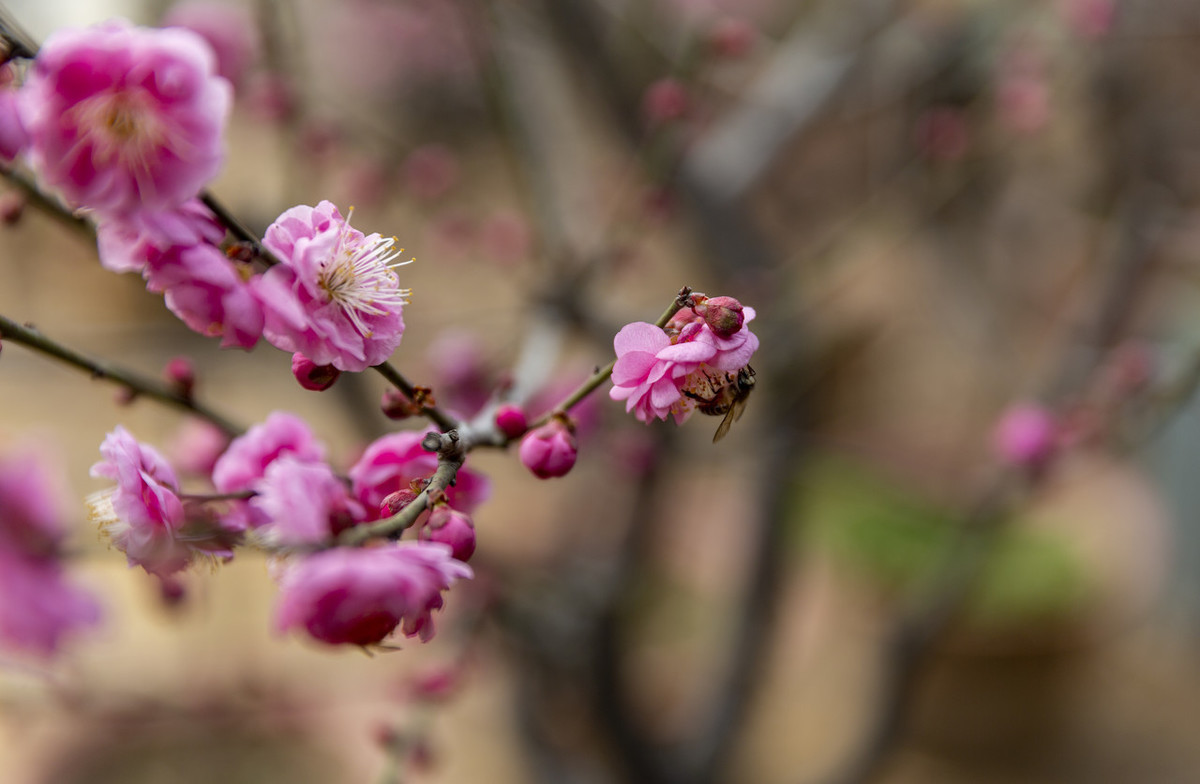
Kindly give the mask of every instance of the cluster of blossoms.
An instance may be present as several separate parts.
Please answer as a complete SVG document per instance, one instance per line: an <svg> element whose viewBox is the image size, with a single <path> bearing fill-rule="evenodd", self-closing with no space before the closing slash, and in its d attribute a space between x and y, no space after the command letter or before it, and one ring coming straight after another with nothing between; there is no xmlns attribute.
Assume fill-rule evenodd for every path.
<svg viewBox="0 0 1200 784"><path fill-rule="evenodd" d="M299 627L328 643L376 644L401 625L405 633L426 639L434 633L430 613L442 605L441 592L472 572L464 562L474 551L474 529L468 514L491 492L487 479L467 469L459 469L457 484L418 521L417 541L358 548L328 548L344 530L388 516L387 497L417 487L436 470L436 457L420 448L421 433L392 433L372 443L343 479L326 461L326 449L300 418L279 411L228 444L211 471L213 495L182 496L175 471L161 454L117 426L100 448L104 459L93 468L93 475L113 480L116 485L90 498L93 519L132 564L167 579L199 558L232 559L232 544L249 540L285 558L278 571L282 591L276 623L281 630Z"/></svg>
<svg viewBox="0 0 1200 784"><path fill-rule="evenodd" d="M51 655L57 651L65 637L99 621L99 607L90 594L68 581L63 565L63 545L66 532L63 522L66 518L61 502L65 496L43 458L36 453L9 455L0 460L0 647L41 655Z"/></svg>

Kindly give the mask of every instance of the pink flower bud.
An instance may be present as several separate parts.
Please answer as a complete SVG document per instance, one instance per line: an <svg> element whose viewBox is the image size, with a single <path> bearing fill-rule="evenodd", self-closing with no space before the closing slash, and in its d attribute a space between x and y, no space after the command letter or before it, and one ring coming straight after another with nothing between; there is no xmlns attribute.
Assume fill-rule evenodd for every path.
<svg viewBox="0 0 1200 784"><path fill-rule="evenodd" d="M524 434L528 428L527 418L523 410L518 406L511 404L504 404L497 408L494 420L497 428L510 440L517 438Z"/></svg>
<svg viewBox="0 0 1200 784"><path fill-rule="evenodd" d="M331 365L318 365L300 353L294 353L292 359L292 371L295 378L304 389L315 391L323 391L331 387L339 377L341 371Z"/></svg>
<svg viewBox="0 0 1200 784"><path fill-rule="evenodd" d="M389 388L382 394L380 406L382 413L391 420L402 420L420 414L420 407L399 390L394 388Z"/></svg>
<svg viewBox="0 0 1200 784"><path fill-rule="evenodd" d="M1007 410L997 424L993 436L993 444L996 452L1003 461L1014 466L1036 468L1044 464L1055 451L1058 432L1058 426L1052 415L1044 408L1035 404L1020 404Z"/></svg>
<svg viewBox="0 0 1200 784"><path fill-rule="evenodd" d="M389 517L400 512L416 499L417 493L410 489L401 489L386 496L382 501L380 505L380 513L382 517Z"/></svg>
<svg viewBox="0 0 1200 784"><path fill-rule="evenodd" d="M520 445L519 455L521 462L536 476L543 479L565 476L575 464L577 457L577 441L573 432L563 421L556 419L527 434Z"/></svg>
<svg viewBox="0 0 1200 784"><path fill-rule="evenodd" d="M427 523L419 530L419 541L437 542L450 546L452 558L466 563L474 553L476 545L475 529L469 516L452 508L445 504L440 504L433 509Z"/></svg>
<svg viewBox="0 0 1200 784"><path fill-rule="evenodd" d="M185 398L191 398L195 385L195 374L194 367L190 359L184 356L178 356L171 359L164 368L163 373L164 378Z"/></svg>
<svg viewBox="0 0 1200 784"><path fill-rule="evenodd" d="M682 118L690 109L690 97L684 85L676 79L668 77L659 80L651 84L644 93L642 101L642 112L648 124L652 127L657 127Z"/></svg>
<svg viewBox="0 0 1200 784"><path fill-rule="evenodd" d="M720 338L730 338L740 330L744 322L743 306L739 301L731 297L719 296L707 299L697 310L702 313L705 321L715 335Z"/></svg>
<svg viewBox="0 0 1200 784"><path fill-rule="evenodd" d="M753 25L743 19L735 17L724 17L715 21L708 31L707 38L708 45L713 54L721 58L734 59L739 59L743 57L754 47L758 37L758 32Z"/></svg>

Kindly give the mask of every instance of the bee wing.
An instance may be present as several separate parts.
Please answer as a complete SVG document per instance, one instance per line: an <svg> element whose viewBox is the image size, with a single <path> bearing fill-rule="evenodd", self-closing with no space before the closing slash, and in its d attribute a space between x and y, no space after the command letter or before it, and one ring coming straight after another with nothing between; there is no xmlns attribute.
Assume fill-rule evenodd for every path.
<svg viewBox="0 0 1200 784"><path fill-rule="evenodd" d="M734 400L725 414L716 431L712 440L714 444L721 440L729 431L733 423L740 419L746 407L748 399L748 394L742 394Z"/></svg>

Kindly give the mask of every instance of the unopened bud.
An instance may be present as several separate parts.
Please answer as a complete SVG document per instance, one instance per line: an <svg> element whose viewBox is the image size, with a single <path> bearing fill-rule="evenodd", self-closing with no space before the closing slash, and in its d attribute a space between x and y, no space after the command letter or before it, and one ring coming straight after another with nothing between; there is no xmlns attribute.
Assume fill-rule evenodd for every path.
<svg viewBox="0 0 1200 784"><path fill-rule="evenodd" d="M474 527L469 516L443 504L434 508L425 526L420 529L418 537L420 541L438 542L450 546L452 558L465 562L469 560L476 548L476 536Z"/></svg>
<svg viewBox="0 0 1200 784"><path fill-rule="evenodd" d="M389 388L382 395L380 406L384 415L390 419L401 420L421 414L421 407L396 388Z"/></svg>
<svg viewBox="0 0 1200 784"><path fill-rule="evenodd" d="M294 353L292 359L292 372L299 384L305 389L313 391L323 391L331 387L339 377L341 371L331 365L318 365L300 353Z"/></svg>
<svg viewBox="0 0 1200 784"><path fill-rule="evenodd" d="M577 441L574 434L566 423L558 419L554 420L528 433L522 441L519 451L520 461L536 476L543 479L565 476L571 469L577 460Z"/></svg>
<svg viewBox="0 0 1200 784"><path fill-rule="evenodd" d="M188 399L192 397L196 382L194 366L189 358L184 356L177 356L168 361L163 370L163 376L172 387L183 397Z"/></svg>
<svg viewBox="0 0 1200 784"><path fill-rule="evenodd" d="M519 437L525 433L528 428L528 420L523 410L519 406L512 404L505 404L498 407L495 413L494 419L497 429L507 438L511 440Z"/></svg>
<svg viewBox="0 0 1200 784"><path fill-rule="evenodd" d="M386 496L381 502L380 511L381 515L389 517L399 513L416 499L417 493L410 489L401 489Z"/></svg>
<svg viewBox="0 0 1200 784"><path fill-rule="evenodd" d="M1010 465L1036 469L1043 467L1056 450L1059 427L1051 413L1039 405L1023 404L1011 408L1004 413L997 424L993 437L994 448L1001 459Z"/></svg>
<svg viewBox="0 0 1200 784"><path fill-rule="evenodd" d="M703 313L705 321L715 335L721 338L730 338L741 329L744 322L743 306L739 301L731 297L723 296L708 298L697 310Z"/></svg>

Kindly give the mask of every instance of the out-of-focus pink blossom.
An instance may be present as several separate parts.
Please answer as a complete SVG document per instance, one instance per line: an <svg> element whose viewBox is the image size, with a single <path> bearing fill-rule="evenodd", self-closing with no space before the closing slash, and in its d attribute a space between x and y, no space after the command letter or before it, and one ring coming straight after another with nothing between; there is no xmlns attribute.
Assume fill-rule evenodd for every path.
<svg viewBox="0 0 1200 784"><path fill-rule="evenodd" d="M461 330L444 330L428 346L426 353L433 374L435 390L440 403L463 416L473 415L490 399L493 389L490 379L491 372L486 360L487 353L480 339L473 333Z"/></svg>
<svg viewBox="0 0 1200 784"><path fill-rule="evenodd" d="M270 414L263 423L254 426L233 441L217 462L211 475L214 486L219 493L237 493L253 489L257 482L262 479L269 465L283 455L290 455L303 462L315 463L324 462L326 451L324 445L316 439L309 427L302 419L290 413L277 411Z"/></svg>
<svg viewBox="0 0 1200 784"><path fill-rule="evenodd" d="M969 133L966 120L961 110L953 107L935 107L927 110L918 117L914 130L915 143L919 151L928 159L942 161L953 161L961 159L966 153L969 145Z"/></svg>
<svg viewBox="0 0 1200 784"><path fill-rule="evenodd" d="M196 332L211 337L220 337L222 347L252 348L264 332L265 314L251 287L224 253L214 245L202 244L188 247L174 246L153 259L145 271L148 290L163 292L165 304L179 319Z"/></svg>
<svg viewBox="0 0 1200 784"><path fill-rule="evenodd" d="M296 101L294 91L286 78L278 73L263 72L251 76L244 91L244 102L249 111L261 121L269 123L280 123L295 111Z"/></svg>
<svg viewBox="0 0 1200 784"><path fill-rule="evenodd" d="M88 499L91 517L117 548L126 553L130 565L140 565L149 573L165 576L185 568L193 556L192 550L177 537L186 521L183 505L177 494L178 482L174 471L161 454L151 446L139 443L123 426L117 426L106 438L100 449L103 459L91 467L91 476L115 480L116 486L110 490L95 494Z"/></svg>
<svg viewBox="0 0 1200 784"><path fill-rule="evenodd" d="M405 191L422 201L433 201L447 194L460 180L460 167L457 157L447 146L436 143L430 143L417 148L407 156L401 167L401 178Z"/></svg>
<svg viewBox="0 0 1200 784"><path fill-rule="evenodd" d="M18 92L13 89L0 89L0 162L10 163L22 153L28 145L29 137L21 118L18 105Z"/></svg>
<svg viewBox="0 0 1200 784"><path fill-rule="evenodd" d="M413 480L429 478L437 469L437 456L421 448L421 441L426 432L404 431L383 436L372 443L349 471L353 493L366 510L378 517L382 501L392 493L407 488ZM458 471L455 485L447 490L446 499L452 507L467 512L472 511L490 495L490 483L487 478L468 469L462 468Z"/></svg>
<svg viewBox="0 0 1200 784"><path fill-rule="evenodd" d="M210 476L218 459L230 443L230 437L217 426L206 420L195 417L188 417L180 426L169 443L167 450L171 463L181 471L196 476Z"/></svg>
<svg viewBox="0 0 1200 784"><path fill-rule="evenodd" d="M1054 417L1048 410L1036 404L1020 404L1007 410L997 424L993 436L993 444L997 454L1002 460L1011 465L1032 468L1040 467L1052 456L1056 449L1059 429Z"/></svg>
<svg viewBox="0 0 1200 784"><path fill-rule="evenodd" d="M426 641L434 636L432 612L443 605L441 592L449 588L456 580L473 576L470 567L451 558L449 546L434 543L401 543L369 548L337 548L323 551L291 563L280 577L280 597L275 624L281 632L302 627L313 638L329 644L369 645L380 642L400 626L405 635Z"/></svg>
<svg viewBox="0 0 1200 784"><path fill-rule="evenodd" d="M289 352L300 352L318 365L332 365L342 371L358 372L387 360L400 342L404 328L402 313L409 291L400 287L396 271L398 252L392 249L395 240L375 234L367 236L352 228L332 203L323 200L317 207L296 206L281 215L268 229L263 243L282 261L253 282L265 313L264 337L276 347Z"/></svg>
<svg viewBox="0 0 1200 784"><path fill-rule="evenodd" d="M340 375L341 371L330 365L318 366L302 354L297 353L292 356L292 373L302 388L312 391L323 391L331 387Z"/></svg>
<svg viewBox="0 0 1200 784"><path fill-rule="evenodd" d="M612 376L614 386L609 393L612 400L626 400L626 410L635 414L643 423L673 415L677 423L685 420L694 408L695 400L684 395L685 389L704 397L711 373L723 374L734 373L747 364L759 345L748 325L756 316L754 308L743 306L743 323L740 329L728 338L719 337L698 313L689 309L679 311L669 324L668 332L648 323L634 323L622 328L613 342L617 357Z"/></svg>
<svg viewBox="0 0 1200 784"><path fill-rule="evenodd" d="M532 241L531 231L527 222L519 213L509 210L501 210L488 217L483 223L480 229L480 242L482 251L496 261L505 265L513 265L525 260L530 256Z"/></svg>
<svg viewBox="0 0 1200 784"><path fill-rule="evenodd" d="M293 546L323 542L365 518L362 507L350 497L348 489L327 464L319 462L307 462L286 454L268 465L263 477L256 485L257 493L249 502L265 521L258 530L272 544Z"/></svg>
<svg viewBox="0 0 1200 784"><path fill-rule="evenodd" d="M471 558L476 548L476 532L470 517L443 504L439 504L432 511L426 523L420 529L418 533L419 540L440 543L450 547L452 558L465 563Z"/></svg>
<svg viewBox="0 0 1200 784"><path fill-rule="evenodd" d="M48 657L57 652L64 639L85 628L95 625L100 619L99 606L89 592L70 583L60 563L54 558L32 558L0 546L0 646Z"/></svg>
<svg viewBox="0 0 1200 784"><path fill-rule="evenodd" d="M230 83L215 74L215 59L209 45L194 32L178 28L159 30L135 27L124 21L111 21L91 28L60 30L46 39L21 90L21 116L30 138L28 159L46 185L58 191L71 206L90 208L103 215L125 215L140 209L158 210L177 206L195 196L217 173L224 159L222 136L231 100Z"/></svg>
<svg viewBox="0 0 1200 784"><path fill-rule="evenodd" d="M648 125L652 127L658 127L679 119L686 115L691 105L691 99L686 87L676 79L668 77L657 80L646 89L642 99L642 113Z"/></svg>
<svg viewBox="0 0 1200 784"><path fill-rule="evenodd" d="M544 479L564 476L572 469L577 459L578 446L576 438L570 427L559 419L553 419L548 423L530 432L523 438L519 450L519 456L523 465L539 478Z"/></svg>
<svg viewBox="0 0 1200 784"><path fill-rule="evenodd" d="M709 48L716 56L727 59L739 59L747 55L754 47L758 40L758 31L748 20L735 16L724 16L714 21L707 31L707 41Z"/></svg>
<svg viewBox="0 0 1200 784"><path fill-rule="evenodd" d="M184 0L168 10L162 21L162 27L181 27L191 30L203 38L211 47L216 58L217 73L237 86L258 56L259 44L255 20L247 8L209 0Z"/></svg>
<svg viewBox="0 0 1200 784"><path fill-rule="evenodd" d="M160 210L139 210L126 215L105 218L99 222L97 229L99 255L102 266L114 272L144 272L149 263L174 247L190 247L203 244L218 245L225 235L225 229L207 207L198 199L192 199L177 207Z"/></svg>
<svg viewBox="0 0 1200 784"><path fill-rule="evenodd" d="M494 415L494 421L497 428L506 438L511 439L517 438L524 434L528 427L527 417L522 407L512 404L505 404L498 407Z"/></svg>
<svg viewBox="0 0 1200 784"><path fill-rule="evenodd" d="M1107 35L1111 29L1116 17L1116 5L1114 0L1062 0L1061 7L1068 26L1080 37L1091 40L1097 40Z"/></svg>
<svg viewBox="0 0 1200 784"><path fill-rule="evenodd" d="M35 450L26 450L0 458L0 547L29 554L49 555L57 551L66 532L63 522L65 518L64 500L67 496L58 473L53 470L45 455Z"/></svg>

